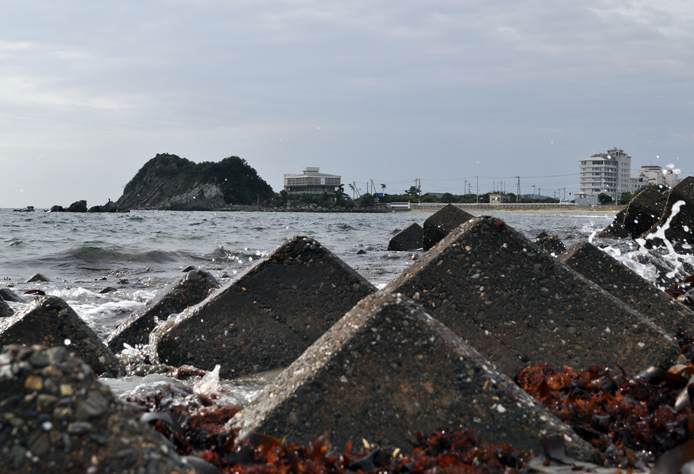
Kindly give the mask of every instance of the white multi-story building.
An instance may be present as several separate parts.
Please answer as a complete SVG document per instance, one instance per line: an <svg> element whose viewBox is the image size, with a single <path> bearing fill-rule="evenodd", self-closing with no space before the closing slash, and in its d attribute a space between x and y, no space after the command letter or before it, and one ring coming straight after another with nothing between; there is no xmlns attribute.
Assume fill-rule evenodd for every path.
<svg viewBox="0 0 694 474"><path fill-rule="evenodd" d="M321 194L326 193L330 195L334 195L337 187L341 185L341 176L320 173L319 167L304 167L301 174L298 175L284 174L284 190L290 194Z"/></svg>
<svg viewBox="0 0 694 474"><path fill-rule="evenodd" d="M631 178L631 157L621 149L613 148L604 153L595 154L588 158L580 160L580 187L576 197L585 203L598 204L597 196L602 193L609 194L616 202L623 192L628 192L632 193L640 187L637 180Z"/></svg>

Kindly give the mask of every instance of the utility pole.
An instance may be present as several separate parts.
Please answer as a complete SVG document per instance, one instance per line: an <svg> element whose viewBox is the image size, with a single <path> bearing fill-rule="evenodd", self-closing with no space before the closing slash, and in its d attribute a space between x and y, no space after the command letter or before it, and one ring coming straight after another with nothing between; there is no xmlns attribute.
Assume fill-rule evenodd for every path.
<svg viewBox="0 0 694 474"><path fill-rule="evenodd" d="M479 204L479 189L478 176L476 176L476 203Z"/></svg>
<svg viewBox="0 0 694 474"><path fill-rule="evenodd" d="M518 203L520 198L521 191L520 186L520 177L518 176L516 176L517 182L517 190L516 194L517 198L516 202Z"/></svg>

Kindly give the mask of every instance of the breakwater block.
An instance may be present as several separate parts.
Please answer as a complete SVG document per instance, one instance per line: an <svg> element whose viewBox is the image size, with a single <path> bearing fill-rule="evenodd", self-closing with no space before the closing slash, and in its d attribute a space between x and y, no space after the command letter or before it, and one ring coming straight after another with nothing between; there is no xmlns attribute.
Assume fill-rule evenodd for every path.
<svg viewBox="0 0 694 474"><path fill-rule="evenodd" d="M12 344L56 346L66 347L69 351L74 353L84 360L99 375L107 373L116 376L119 372L118 361L111 351L65 301L58 297L52 296L40 296L28 308L10 317L0 319L0 346Z"/></svg>
<svg viewBox="0 0 694 474"><path fill-rule="evenodd" d="M554 258L541 251L530 241L500 220L492 217L479 217L470 220L457 229L385 287L385 291L404 294L416 300L457 334L467 341L508 375L514 376L527 366L542 362L558 368L565 366L581 369L595 365L616 369L622 366L628 373L636 373L649 365L672 364L679 352L674 340L647 318Z"/></svg>
<svg viewBox="0 0 694 474"><path fill-rule="evenodd" d="M211 371L217 363L221 365L220 377L228 378L287 366L362 298L375 291L374 286L317 241L307 237L297 236L286 242L235 280L199 304L171 317L152 332L151 345L154 351L152 358L159 362L177 366L188 364Z"/></svg>
<svg viewBox="0 0 694 474"><path fill-rule="evenodd" d="M467 428L488 442L500 445L507 442L516 449L542 453L542 436L563 436L570 456L585 460L594 458L592 448L462 340L411 300L401 295L378 292L360 302L289 367L246 408L230 421L241 433L258 432L294 441L309 442L329 430L331 443L337 447L346 447L347 441L378 440L385 446L410 450L417 433L428 434L438 429Z"/></svg>
<svg viewBox="0 0 694 474"><path fill-rule="evenodd" d="M663 214L668 197L667 187L660 189L656 187L647 187L634 197L622 211L618 212L611 224L610 224L597 235L602 238L629 238L636 239L658 222Z"/></svg>
<svg viewBox="0 0 694 474"><path fill-rule="evenodd" d="M661 218L658 222L654 223L644 236L647 248L665 245L662 237L668 240L676 252L690 254L694 253L694 176L688 176L671 189Z"/></svg>
<svg viewBox="0 0 694 474"><path fill-rule="evenodd" d="M0 299L1 299L5 301L18 302L24 302L24 300L11 290L8 288L0 288Z"/></svg>
<svg viewBox="0 0 694 474"><path fill-rule="evenodd" d="M169 315L181 312L186 308L202 301L213 291L221 286L211 274L203 270L190 270L183 277L163 291L163 293L150 302L143 312L138 312L119 325L116 329L105 341L112 351L119 352L124 349L124 343L134 347L138 345L146 345L149 341L149 334L156 326L158 322L166 320Z"/></svg>
<svg viewBox="0 0 694 474"><path fill-rule="evenodd" d="M632 253L631 258L647 272L649 279L660 289L673 288L694 273L694 266L685 259L681 258L678 254L663 256L658 248L649 250L642 249L641 251Z"/></svg>
<svg viewBox="0 0 694 474"><path fill-rule="evenodd" d="M535 241L536 246L541 250L551 255L555 256L559 255L566 250L566 248L562 241L557 236L553 235L548 235L544 235L538 236Z"/></svg>
<svg viewBox="0 0 694 474"><path fill-rule="evenodd" d="M0 299L0 317L8 317L13 315L15 313L12 309L4 300Z"/></svg>
<svg viewBox="0 0 694 474"><path fill-rule="evenodd" d="M465 211L451 204L448 204L425 220L423 227L423 250L429 250L453 230L461 224L474 217Z"/></svg>
<svg viewBox="0 0 694 474"><path fill-rule="evenodd" d="M418 223L413 223L389 240L388 251L406 251L420 249L423 247L423 229Z"/></svg>
<svg viewBox="0 0 694 474"><path fill-rule="evenodd" d="M5 347L0 355L0 405L2 409L0 420L0 451L0 472L30 473L84 472L116 473L121 472L192 472L192 468L176 454L174 448L163 445L161 435L139 420L141 413L117 400L109 388L99 382L90 367L63 347L28 346L10 345Z"/></svg>
<svg viewBox="0 0 694 474"><path fill-rule="evenodd" d="M651 284L634 272L609 255L588 242L583 242L573 246L559 256L559 260L619 299L628 304L673 336L683 329L694 335L694 313L688 308Z"/></svg>

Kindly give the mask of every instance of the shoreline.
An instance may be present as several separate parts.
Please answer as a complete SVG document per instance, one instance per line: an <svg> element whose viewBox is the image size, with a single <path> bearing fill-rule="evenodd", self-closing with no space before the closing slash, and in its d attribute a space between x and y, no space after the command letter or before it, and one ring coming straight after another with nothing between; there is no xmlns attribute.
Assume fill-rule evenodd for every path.
<svg viewBox="0 0 694 474"><path fill-rule="evenodd" d="M472 214L480 213L493 214L512 214L545 215L557 216L586 215L607 215L614 216L623 208L609 207L604 209L583 207L579 208L490 208L474 207L472 208L463 208L463 210ZM432 214L438 210L426 209L413 209L406 211L395 211L393 212L414 213L427 213Z"/></svg>
<svg viewBox="0 0 694 474"><path fill-rule="evenodd" d="M442 203L441 207L431 208L418 208L414 206L410 209L392 209L380 207L372 208L344 209L282 209L257 206L247 206L237 205L232 208L188 210L156 209L132 209L120 211L117 213L126 213L134 211L158 211L181 212L261 212L265 213L270 212L285 213L289 212L304 213L331 213L348 214L371 213L377 214L402 213L415 213L419 214L424 213L433 214L446 205ZM460 206L459 208L473 214L481 215L486 214L503 214L514 213L534 215L614 215L622 210L625 206L587 207L508 207ZM51 212L50 210L41 208L30 211L8 208L0 208L2 210L18 212L39 213ZM103 212L61 212L68 214L100 214Z"/></svg>

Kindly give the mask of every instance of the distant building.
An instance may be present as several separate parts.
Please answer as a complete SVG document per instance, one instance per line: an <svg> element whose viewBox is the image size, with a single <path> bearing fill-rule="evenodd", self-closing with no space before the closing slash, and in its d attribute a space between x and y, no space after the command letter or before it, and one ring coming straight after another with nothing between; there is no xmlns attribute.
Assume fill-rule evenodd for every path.
<svg viewBox="0 0 694 474"><path fill-rule="evenodd" d="M341 184L341 176L320 173L319 167L304 167L301 174L296 175L288 174L284 174L284 190L289 194L306 194L321 195L325 193L330 195L334 195L336 190Z"/></svg>
<svg viewBox="0 0 694 474"><path fill-rule="evenodd" d="M662 167L655 165L649 165L647 166L642 166L641 169L631 175L633 179L638 180L638 188L651 184L660 185L665 185L672 188L677 185L680 181L678 177L680 170L678 169L663 169Z"/></svg>
<svg viewBox="0 0 694 474"><path fill-rule="evenodd" d="M617 202L622 193L628 192L632 193L641 187L636 179L632 179L631 172L631 157L621 149L613 148L604 153L595 154L588 158L580 160L580 188L576 196L576 203L580 199L582 203L597 204L599 194L603 193L608 194Z"/></svg>
<svg viewBox="0 0 694 474"><path fill-rule="evenodd" d="M671 188L677 185L681 181L678 176L681 170L677 169L667 169L662 171L664 179L665 184Z"/></svg>
<svg viewBox="0 0 694 474"><path fill-rule="evenodd" d="M659 185L661 184L665 184L665 179L662 168L659 166L646 165L641 167L641 169L631 174L632 178L638 181L639 187L645 186L651 184Z"/></svg>
<svg viewBox="0 0 694 474"><path fill-rule="evenodd" d="M489 202L493 204L505 203L510 202L510 196L504 193L490 193L489 196Z"/></svg>

